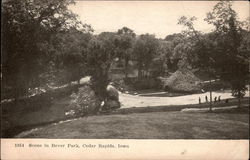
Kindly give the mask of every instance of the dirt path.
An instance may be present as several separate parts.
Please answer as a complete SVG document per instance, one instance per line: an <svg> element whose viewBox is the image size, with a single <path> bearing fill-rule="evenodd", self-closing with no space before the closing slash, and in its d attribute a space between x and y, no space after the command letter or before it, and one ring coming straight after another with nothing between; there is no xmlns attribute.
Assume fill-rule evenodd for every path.
<svg viewBox="0 0 250 160"><path fill-rule="evenodd" d="M119 99L122 105L121 109L122 108L141 107L153 106L157 106L176 105L181 105L194 104L198 104L199 100L198 102L199 96L201 99L201 103L205 102L205 97L206 95L209 99L209 92L205 92L207 93L195 94L182 96L172 97L158 97L154 96L150 97L136 95L132 95L124 93L120 93L119 95ZM221 96L221 100L229 99L230 98L234 98L229 90L225 91L212 92L214 98L215 97ZM245 97L248 97L249 95L249 91L247 91Z"/></svg>

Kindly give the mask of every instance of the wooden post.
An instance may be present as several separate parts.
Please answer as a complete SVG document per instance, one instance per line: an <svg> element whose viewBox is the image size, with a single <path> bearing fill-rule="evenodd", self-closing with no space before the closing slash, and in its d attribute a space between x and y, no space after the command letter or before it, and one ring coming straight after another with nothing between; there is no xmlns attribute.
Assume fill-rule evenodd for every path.
<svg viewBox="0 0 250 160"><path fill-rule="evenodd" d="M211 78L209 82L210 82L210 105L209 110L212 111L212 88L211 90L212 87Z"/></svg>

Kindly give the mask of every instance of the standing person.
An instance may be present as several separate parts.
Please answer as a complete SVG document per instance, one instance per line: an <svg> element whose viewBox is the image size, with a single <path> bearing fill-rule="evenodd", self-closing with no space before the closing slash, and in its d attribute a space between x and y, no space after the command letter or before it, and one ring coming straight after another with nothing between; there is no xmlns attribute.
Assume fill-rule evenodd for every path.
<svg viewBox="0 0 250 160"><path fill-rule="evenodd" d="M217 101L217 97L215 97L214 100L215 103Z"/></svg>
<svg viewBox="0 0 250 160"><path fill-rule="evenodd" d="M208 102L208 98L206 94L205 98L206 102Z"/></svg>
<svg viewBox="0 0 250 160"><path fill-rule="evenodd" d="M201 98L199 96L199 104L201 104Z"/></svg>
<svg viewBox="0 0 250 160"><path fill-rule="evenodd" d="M219 96L218 99L219 103L221 100L221 98L220 100L221 96Z"/></svg>

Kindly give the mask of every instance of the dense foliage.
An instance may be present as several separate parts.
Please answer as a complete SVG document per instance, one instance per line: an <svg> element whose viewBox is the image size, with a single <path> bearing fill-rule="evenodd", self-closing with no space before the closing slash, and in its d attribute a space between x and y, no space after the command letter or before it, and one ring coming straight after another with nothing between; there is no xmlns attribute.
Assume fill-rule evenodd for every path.
<svg viewBox="0 0 250 160"><path fill-rule="evenodd" d="M80 29L89 32L89 26L81 24L77 19L76 15L75 15L66 7L74 2L70 0L57 0L53 1L41 0L22 0L18 1L14 0L5 0L2 5L2 38L4 39L2 42L2 70L3 92L7 92L4 89L8 89L14 91L14 97L18 97L26 93L29 88L34 88L44 84L43 80L46 72L52 73L52 68L57 66L55 58L57 53L62 54L66 51L60 52L62 48L58 46L61 40L56 38L60 34L67 34L73 30ZM64 38L64 42L63 46L72 44L74 43L78 45L77 42L71 42ZM64 63L65 67L69 66Z"/></svg>
<svg viewBox="0 0 250 160"><path fill-rule="evenodd" d="M232 2L226 1L221 1L216 4L211 12L207 13L207 17L205 20L210 24L214 25L214 31L210 33L206 34L201 34L200 32L196 31L193 25L193 21L197 18L193 17L189 19L183 16L179 19L179 23L187 27L186 34L187 32L189 36L194 38L194 47L192 53L195 61L192 64L200 69L205 69L212 79L216 77L220 78L220 79L230 83L232 91L232 95L239 99L239 107L240 105L240 99L245 95L246 85L249 84L249 31L243 22L238 21L236 12L232 8Z"/></svg>

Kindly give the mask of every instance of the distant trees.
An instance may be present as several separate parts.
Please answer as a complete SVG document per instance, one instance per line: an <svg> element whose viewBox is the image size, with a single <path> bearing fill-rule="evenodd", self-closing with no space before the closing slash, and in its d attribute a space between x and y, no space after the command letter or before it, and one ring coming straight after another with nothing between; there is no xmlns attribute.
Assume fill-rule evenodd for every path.
<svg viewBox="0 0 250 160"><path fill-rule="evenodd" d="M171 55L170 46L169 42L162 40L158 40L159 46L158 44L156 55L155 53L153 60L152 58L152 63L150 67L152 71L151 76L153 77L157 77L166 75L168 71L171 68L168 68L168 59L169 59Z"/></svg>
<svg viewBox="0 0 250 160"><path fill-rule="evenodd" d="M179 69L178 64L181 60L180 54L176 53L178 46L180 46L182 43L183 45L186 38L187 37L183 34L179 33L174 33L174 34L166 36L165 41L166 43L167 41L167 46L165 47L169 48L167 50L167 61L168 71L173 72L174 72ZM185 55L185 52L184 53Z"/></svg>
<svg viewBox="0 0 250 160"><path fill-rule="evenodd" d="M144 77L148 75L148 72L153 59L157 52L157 51L159 44L158 40L154 37L154 35L145 34L139 36L135 43L133 53L136 58L138 65L138 76L140 77Z"/></svg>
<svg viewBox="0 0 250 160"><path fill-rule="evenodd" d="M118 30L117 35L118 33L119 38L117 44L118 42L119 52L117 56L119 57L119 58L124 60L125 64L124 69L125 67L125 78L127 78L128 74L128 63L132 56L132 50L135 39L135 33L130 29L126 27L122 27L124 28Z"/></svg>

